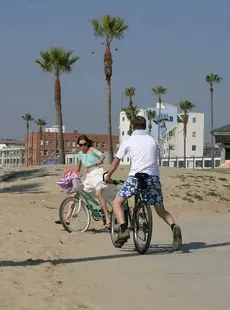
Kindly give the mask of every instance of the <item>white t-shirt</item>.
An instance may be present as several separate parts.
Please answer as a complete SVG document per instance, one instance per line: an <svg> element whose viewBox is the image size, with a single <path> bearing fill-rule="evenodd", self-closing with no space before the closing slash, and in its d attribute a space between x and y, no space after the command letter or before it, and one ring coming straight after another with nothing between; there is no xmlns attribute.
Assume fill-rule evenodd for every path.
<svg viewBox="0 0 230 310"><path fill-rule="evenodd" d="M157 161L158 149L158 145L154 138L145 130L135 130L131 136L126 140L122 142L118 151L116 155L117 158L121 159L127 154L129 154L131 165L129 176L133 176L138 172L142 173L146 173L150 175L154 175L159 177L159 167Z"/></svg>

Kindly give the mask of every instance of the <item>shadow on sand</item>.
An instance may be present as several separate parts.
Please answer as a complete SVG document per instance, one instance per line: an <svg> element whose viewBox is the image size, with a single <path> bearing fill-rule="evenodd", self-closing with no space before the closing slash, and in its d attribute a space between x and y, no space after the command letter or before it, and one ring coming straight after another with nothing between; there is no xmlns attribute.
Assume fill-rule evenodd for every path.
<svg viewBox="0 0 230 310"><path fill-rule="evenodd" d="M21 261L16 261L10 260L0 261L0 267L9 267L13 266L16 267L37 266L45 263L49 263L55 266L55 265L66 264L77 263L92 262L104 260L118 259L122 258L123 259L133 257L143 257L143 255L140 255L134 252L133 248L129 247L125 249L124 248L123 252L133 252L131 253L123 253L111 255L97 256L90 257L74 258L70 258L50 259L46 260L42 259L28 259ZM207 245L206 243L202 242L192 242L183 245L181 251L177 252L178 255L186 253L190 253L191 250L197 250L202 249L219 247L230 246L230 242L211 244ZM170 245L158 245L151 247L146 255L153 255L159 254L159 255L172 253Z"/></svg>
<svg viewBox="0 0 230 310"><path fill-rule="evenodd" d="M47 176L56 175L60 175L60 172L55 172L57 173L51 172L53 173L49 172L46 168L37 168L35 169L28 169L13 171L6 172L6 173L1 175L0 177L0 181L5 182L16 180L16 179L25 180L37 177L37 178L41 178Z"/></svg>
<svg viewBox="0 0 230 310"><path fill-rule="evenodd" d="M12 186L5 187L1 189L0 190L0 194L3 193L15 193L22 194L26 193L33 194L37 194L46 193L46 191L43 191L39 190L40 185L37 183L31 183L29 184L11 185Z"/></svg>

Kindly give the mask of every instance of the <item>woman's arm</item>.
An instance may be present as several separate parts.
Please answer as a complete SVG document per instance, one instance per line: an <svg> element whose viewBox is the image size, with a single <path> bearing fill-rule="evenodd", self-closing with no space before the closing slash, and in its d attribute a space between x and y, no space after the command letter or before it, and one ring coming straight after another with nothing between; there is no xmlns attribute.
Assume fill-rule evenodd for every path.
<svg viewBox="0 0 230 310"><path fill-rule="evenodd" d="M79 172L80 172L82 164L82 163L79 159L76 166L76 170Z"/></svg>
<svg viewBox="0 0 230 310"><path fill-rule="evenodd" d="M97 159L96 165L98 165L102 164L105 158L106 157L102 154L98 160Z"/></svg>
<svg viewBox="0 0 230 310"><path fill-rule="evenodd" d="M105 158L104 154L100 151L95 148L93 148L92 151L98 158L97 162L96 160L96 165L98 165L102 164Z"/></svg>

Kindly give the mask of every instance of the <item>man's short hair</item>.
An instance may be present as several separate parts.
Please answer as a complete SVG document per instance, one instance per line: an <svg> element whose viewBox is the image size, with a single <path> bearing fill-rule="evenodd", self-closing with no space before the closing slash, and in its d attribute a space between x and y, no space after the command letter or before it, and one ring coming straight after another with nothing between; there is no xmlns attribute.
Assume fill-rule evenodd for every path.
<svg viewBox="0 0 230 310"><path fill-rule="evenodd" d="M140 116L136 116L133 120L133 129L136 130L145 130L146 128L146 119L144 117Z"/></svg>

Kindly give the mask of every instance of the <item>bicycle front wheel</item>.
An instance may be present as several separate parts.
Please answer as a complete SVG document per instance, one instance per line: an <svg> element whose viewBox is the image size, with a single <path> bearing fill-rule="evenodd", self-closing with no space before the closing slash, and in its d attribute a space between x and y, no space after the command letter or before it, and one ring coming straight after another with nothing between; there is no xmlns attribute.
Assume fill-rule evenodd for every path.
<svg viewBox="0 0 230 310"><path fill-rule="evenodd" d="M134 208L133 214L133 218L134 230L133 235L134 243L136 251L140 254L145 254L148 250L151 242L153 225L152 212L150 205L146 202L144 201L140 201Z"/></svg>
<svg viewBox="0 0 230 310"><path fill-rule="evenodd" d="M89 211L87 207L80 197L67 197L61 204L59 210L59 217L63 227L69 232L78 231L83 232L87 231L90 225L90 221L91 219ZM69 222L67 220L70 218Z"/></svg>

